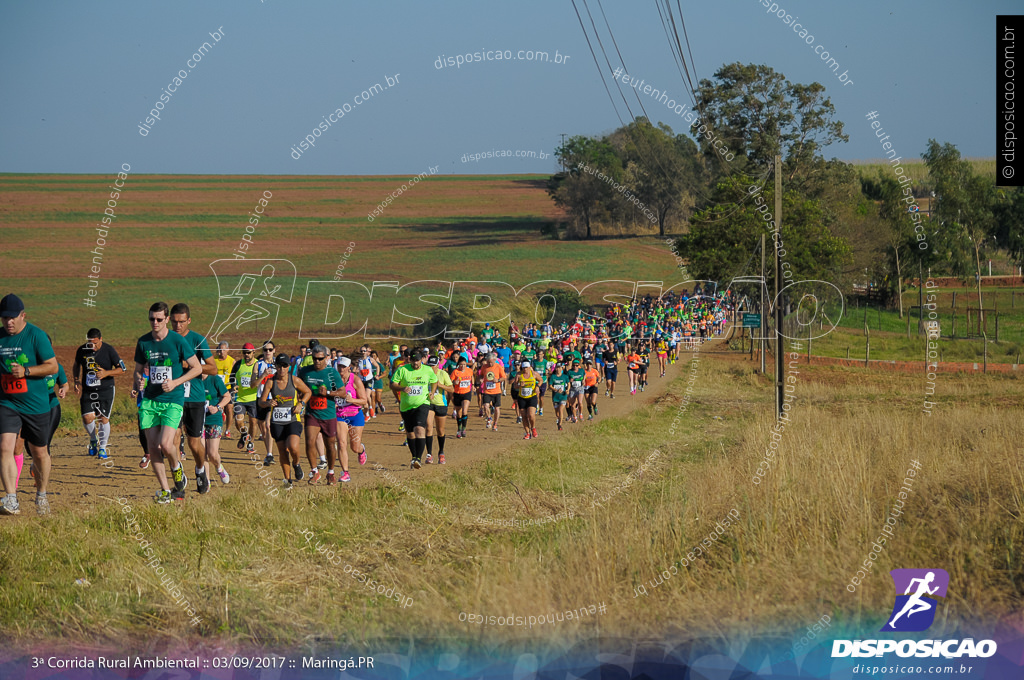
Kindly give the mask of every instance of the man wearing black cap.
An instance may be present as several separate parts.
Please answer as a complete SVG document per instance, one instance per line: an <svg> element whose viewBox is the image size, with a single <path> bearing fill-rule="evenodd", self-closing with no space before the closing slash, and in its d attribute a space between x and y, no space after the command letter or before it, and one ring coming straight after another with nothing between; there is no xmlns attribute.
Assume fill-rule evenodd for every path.
<svg viewBox="0 0 1024 680"><path fill-rule="evenodd" d="M110 434L109 418L111 414L115 396L114 375L125 372L124 365L117 351L110 345L103 342L100 330L92 327L87 333L87 342L77 349L72 374L75 393L81 395L80 404L83 423L90 438L88 454L103 459L108 458L107 447Z"/></svg>
<svg viewBox="0 0 1024 680"><path fill-rule="evenodd" d="M14 457L16 443L20 432L33 459L37 489L36 504L38 514L45 516L49 511L46 488L50 472L50 459L47 449L50 432L50 403L45 376L56 374L59 368L51 343L44 332L34 325L26 322L24 304L15 294L9 294L0 299L0 416L0 474L6 494L0 502L0 514L20 514L16 492L17 468Z"/></svg>

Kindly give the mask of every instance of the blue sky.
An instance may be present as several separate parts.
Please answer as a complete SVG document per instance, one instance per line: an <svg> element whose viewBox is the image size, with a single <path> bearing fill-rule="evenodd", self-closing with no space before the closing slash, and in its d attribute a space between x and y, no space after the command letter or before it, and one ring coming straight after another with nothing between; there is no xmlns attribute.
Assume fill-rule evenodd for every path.
<svg viewBox="0 0 1024 680"><path fill-rule="evenodd" d="M411 174L439 165L439 174L552 172L554 157L496 157L463 163L461 156L499 149L553 153L561 134L599 135L621 124L607 95L570 1L471 2L467 1L360 3L333 1L250 0L223 2L7 2L0 4L0 172L107 173L128 162L133 173L330 174ZM882 156L864 114L874 109L901 156L918 158L929 137L956 144L966 157L995 156L995 15L1015 13L1020 3L930 1L841 3L792 0L777 3L815 36L811 46L757 0L719 0L712 3L682 3L697 75L708 79L724 62L765 63L795 81L824 83L851 140L826 150L826 155L851 160ZM629 73L689 104L654 3L604 0L603 6ZM568 61L491 60L436 69L437 58L491 50L533 50L569 56ZM180 68L187 74L144 137L138 128ZM290 152L328 115L347 104L351 108L299 154ZM649 97L641 96L649 115L683 131L682 120ZM813 51L820 44L854 83L844 87ZM188 59L222 26L224 34L189 72ZM356 106L352 98L397 74L397 82ZM614 65L619 65L595 0L588 0ZM640 112L636 96L621 85L635 114ZM620 116L628 116L618 94L613 91Z"/></svg>

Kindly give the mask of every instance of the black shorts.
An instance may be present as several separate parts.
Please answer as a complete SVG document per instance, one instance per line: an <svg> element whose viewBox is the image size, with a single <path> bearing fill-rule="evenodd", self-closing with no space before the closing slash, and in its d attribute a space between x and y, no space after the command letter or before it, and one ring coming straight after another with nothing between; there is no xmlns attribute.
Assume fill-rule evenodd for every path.
<svg viewBox="0 0 1024 680"><path fill-rule="evenodd" d="M605 365L605 379L608 381L613 381L613 382L617 380L617 366L611 366Z"/></svg>
<svg viewBox="0 0 1024 680"><path fill-rule="evenodd" d="M470 392L460 394L456 393L452 395L452 401L453 407L457 409L460 408L463 403L470 402L472 396Z"/></svg>
<svg viewBox="0 0 1024 680"><path fill-rule="evenodd" d="M183 413L180 427L183 429L187 437L193 438L202 436L205 422L206 412L206 407L205 402L185 402L183 405Z"/></svg>
<svg viewBox="0 0 1024 680"><path fill-rule="evenodd" d="M97 388L84 388L80 400L80 408L83 415L93 413L100 417L109 418L111 414L115 395L115 387L99 387Z"/></svg>
<svg viewBox="0 0 1024 680"><path fill-rule="evenodd" d="M234 405L234 413L236 417L243 416L243 418L246 413L254 418L258 419L258 407L256 401L250 402L236 402Z"/></svg>
<svg viewBox="0 0 1024 680"><path fill-rule="evenodd" d="M528 398L524 398L520 397L518 400L518 405L520 409L536 408L538 404L538 398L536 394Z"/></svg>
<svg viewBox="0 0 1024 680"><path fill-rule="evenodd" d="M598 394L598 388L597 384L592 386L586 387L585 392L586 395L594 395Z"/></svg>
<svg viewBox="0 0 1024 680"><path fill-rule="evenodd" d="M261 421L265 421L271 413L271 409L267 408L259 407L257 404L257 420Z"/></svg>
<svg viewBox="0 0 1024 680"><path fill-rule="evenodd" d="M501 404L501 396L500 392L495 394L482 394L482 401L483 405L493 404L495 408L500 408Z"/></svg>
<svg viewBox="0 0 1024 680"><path fill-rule="evenodd" d="M425 428L427 424L428 416L430 409L430 404L423 404L419 406L400 412L407 434L411 434L414 428L418 427Z"/></svg>
<svg viewBox="0 0 1024 680"><path fill-rule="evenodd" d="M58 429L61 417L62 411L59 401L51 410L50 415L50 424L49 437L47 443L48 448L52 441L53 437L57 429Z"/></svg>
<svg viewBox="0 0 1024 680"><path fill-rule="evenodd" d="M448 409L448 405L439 405L431 404L431 410L435 415L435 417L442 418L447 417Z"/></svg>
<svg viewBox="0 0 1024 680"><path fill-rule="evenodd" d="M646 375L648 369L648 365L640 365L638 369L639 374L642 375Z"/></svg>
<svg viewBox="0 0 1024 680"><path fill-rule="evenodd" d="M0 405L0 433L5 434L12 433L21 435L28 444L39 447L47 447L50 437L52 410L41 414L23 414L5 405Z"/></svg>
<svg viewBox="0 0 1024 680"><path fill-rule="evenodd" d="M291 436L300 436L303 431L303 425L299 422L294 421L289 423L271 423L270 427L271 437L275 442L282 442Z"/></svg>

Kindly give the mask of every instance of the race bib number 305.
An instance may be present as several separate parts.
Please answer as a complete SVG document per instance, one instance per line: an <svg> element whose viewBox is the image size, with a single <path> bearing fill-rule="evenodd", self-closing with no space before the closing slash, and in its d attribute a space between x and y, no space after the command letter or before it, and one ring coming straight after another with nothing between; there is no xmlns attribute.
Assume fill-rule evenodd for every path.
<svg viewBox="0 0 1024 680"><path fill-rule="evenodd" d="M168 366L152 366L150 369L150 382L155 385L159 385L172 380L172 367Z"/></svg>

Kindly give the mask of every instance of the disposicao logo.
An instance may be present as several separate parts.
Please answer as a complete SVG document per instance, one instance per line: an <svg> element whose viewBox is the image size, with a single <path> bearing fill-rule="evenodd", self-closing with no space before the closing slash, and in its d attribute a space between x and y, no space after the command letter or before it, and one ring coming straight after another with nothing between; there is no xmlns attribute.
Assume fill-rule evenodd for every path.
<svg viewBox="0 0 1024 680"><path fill-rule="evenodd" d="M891 614L880 632L919 632L928 629L934 621L938 602L937 598L946 596L949 580L949 574L943 569L897 569L890 572L897 593ZM936 640L932 639L918 640L837 640L833 642L832 657L880 657L893 651L900 657L936 657L953 658L965 656L975 658L987 658L995 654L998 645L992 640L983 640L977 643L971 638L962 639Z"/></svg>

